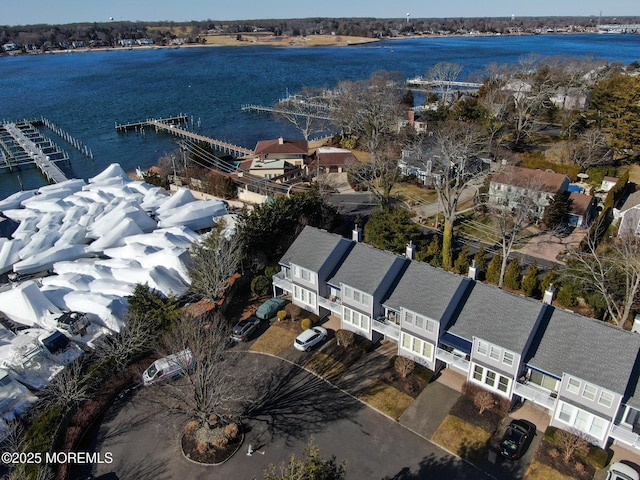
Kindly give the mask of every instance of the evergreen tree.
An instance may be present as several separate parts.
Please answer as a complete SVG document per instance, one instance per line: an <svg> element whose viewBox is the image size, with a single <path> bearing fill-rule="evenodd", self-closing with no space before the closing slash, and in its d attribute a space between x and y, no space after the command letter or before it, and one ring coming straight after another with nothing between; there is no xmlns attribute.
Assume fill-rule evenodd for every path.
<svg viewBox="0 0 640 480"><path fill-rule="evenodd" d="M543 293L550 285L556 285L558 282L560 276L556 264L549 270L548 270L540 283L540 288Z"/></svg>
<svg viewBox="0 0 640 480"><path fill-rule="evenodd" d="M565 191L559 191L553 198L549 205L545 209L542 220L545 226L545 228L550 230L561 226L564 220L567 216L570 210L572 202L569 197L569 192Z"/></svg>
<svg viewBox="0 0 640 480"><path fill-rule="evenodd" d="M502 258L501 254L496 253L488 264L486 274L486 280L491 283L498 284L500 277L500 272L501 268Z"/></svg>
<svg viewBox="0 0 640 480"><path fill-rule="evenodd" d="M540 297L540 282L538 278L540 271L538 267L537 263L534 259L534 262L530 264L525 275L522 280L521 287L526 296L538 298Z"/></svg>
<svg viewBox="0 0 640 480"><path fill-rule="evenodd" d="M473 260L477 268L478 274L478 279L482 280L485 276L488 262L487 262L485 246L482 243L475 255Z"/></svg>
<svg viewBox="0 0 640 480"><path fill-rule="evenodd" d="M519 290L521 285L521 266L517 256L510 261L507 269L505 274L504 285L506 287L513 290Z"/></svg>
<svg viewBox="0 0 640 480"><path fill-rule="evenodd" d="M439 267L441 266L442 258L442 248L440 239L440 235L434 235L431 241L427 247L424 258L427 262L434 266Z"/></svg>
<svg viewBox="0 0 640 480"><path fill-rule="evenodd" d="M470 255L469 247L465 244L459 253L454 263L453 267L454 271L460 274L467 274L471 262Z"/></svg>
<svg viewBox="0 0 640 480"><path fill-rule="evenodd" d="M410 241L417 242L421 235L420 227L412 221L412 214L408 210L397 208L389 208L387 209L378 209L374 211L364 228L364 237L366 242L378 248L398 253L400 252L404 253L405 247Z"/></svg>

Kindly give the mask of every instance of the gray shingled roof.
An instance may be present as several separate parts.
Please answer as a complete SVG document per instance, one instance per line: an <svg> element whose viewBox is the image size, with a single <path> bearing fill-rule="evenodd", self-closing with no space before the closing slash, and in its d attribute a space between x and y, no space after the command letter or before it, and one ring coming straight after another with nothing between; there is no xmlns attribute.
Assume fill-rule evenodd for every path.
<svg viewBox="0 0 640 480"><path fill-rule="evenodd" d="M408 260L395 254L378 249L362 243L356 243L334 276L327 281L336 286L343 283L364 292L372 294L376 291L394 263L403 261L408 262Z"/></svg>
<svg viewBox="0 0 640 480"><path fill-rule="evenodd" d="M640 347L640 335L606 324L601 321L592 319L555 308L538 346L532 356L527 362L531 366L561 377L562 373L572 375L620 394L625 394Z"/></svg>
<svg viewBox="0 0 640 480"><path fill-rule="evenodd" d="M331 256L340 242L350 242L350 241L338 235L310 226L306 226L286 252L279 262L281 264L288 265L292 263L315 272L318 272L325 263Z"/></svg>
<svg viewBox="0 0 640 480"><path fill-rule="evenodd" d="M448 328L448 332L471 341L474 336L503 347L515 352L522 353L529 339L533 334L533 330L543 306L542 302L512 294L493 286L476 282L459 314L452 325Z"/></svg>
<svg viewBox="0 0 640 480"><path fill-rule="evenodd" d="M388 307L399 311L400 306L417 313L425 315L436 320L440 320L461 282L463 277L434 267L423 262L412 261L388 299L382 303Z"/></svg>

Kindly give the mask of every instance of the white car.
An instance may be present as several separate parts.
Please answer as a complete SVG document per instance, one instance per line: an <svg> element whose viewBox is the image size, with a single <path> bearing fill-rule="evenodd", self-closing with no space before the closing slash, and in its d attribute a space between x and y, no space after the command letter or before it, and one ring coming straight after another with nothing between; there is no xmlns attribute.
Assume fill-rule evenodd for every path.
<svg viewBox="0 0 640 480"><path fill-rule="evenodd" d="M635 469L628 465L620 462L615 462L617 463L612 464L608 471L607 480L640 480L640 474Z"/></svg>
<svg viewBox="0 0 640 480"><path fill-rule="evenodd" d="M317 326L304 331L295 339L294 344L295 348L301 351L308 351L315 345L321 342L327 338L327 331L325 328Z"/></svg>

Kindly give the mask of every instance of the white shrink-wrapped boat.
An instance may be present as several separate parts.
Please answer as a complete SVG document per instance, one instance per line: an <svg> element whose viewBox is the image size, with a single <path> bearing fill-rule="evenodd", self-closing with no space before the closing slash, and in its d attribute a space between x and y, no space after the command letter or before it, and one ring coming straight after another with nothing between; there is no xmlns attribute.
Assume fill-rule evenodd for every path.
<svg viewBox="0 0 640 480"><path fill-rule="evenodd" d="M209 200L203 201L192 202L172 210L161 216L157 227L164 228L179 226L184 226L195 231L211 228L216 224L215 218L227 213L225 204L220 200Z"/></svg>
<svg viewBox="0 0 640 480"><path fill-rule="evenodd" d="M12 240L7 240L0 245L0 274L12 271L13 265L20 260L19 253L24 246L24 241L21 239L14 239Z"/></svg>
<svg viewBox="0 0 640 480"><path fill-rule="evenodd" d="M30 327L55 328L56 323L55 318L59 316L61 312L52 302L48 300L33 281L25 281L8 290L0 292L0 311L10 320L18 324Z"/></svg>
<svg viewBox="0 0 640 480"><path fill-rule="evenodd" d="M23 414L37 399L34 395L29 392L27 388L15 380L7 370L0 369L0 414L5 421L10 421Z"/></svg>
<svg viewBox="0 0 640 480"><path fill-rule="evenodd" d="M75 311L84 312L92 323L95 323L115 332L119 332L125 324L125 319L128 308L128 302L126 298L109 295L105 295L93 292L76 291L72 291L64 296L64 301L68 310Z"/></svg>
<svg viewBox="0 0 640 480"><path fill-rule="evenodd" d="M54 246L44 251L17 262L13 265L13 272L21 274L30 274L44 271L51 270L56 262L65 261L69 261L94 255L88 251L87 245L75 245L66 245Z"/></svg>

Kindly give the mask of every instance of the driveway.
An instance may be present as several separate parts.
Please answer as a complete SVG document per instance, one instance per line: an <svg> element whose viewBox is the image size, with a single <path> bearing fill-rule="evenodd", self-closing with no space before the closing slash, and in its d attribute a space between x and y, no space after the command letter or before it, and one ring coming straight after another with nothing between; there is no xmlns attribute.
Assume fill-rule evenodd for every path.
<svg viewBox="0 0 640 480"><path fill-rule="evenodd" d="M248 421L245 441L240 451L225 464L217 466L200 466L185 459L180 452L179 439L184 423L183 419L165 415L155 399L162 385L138 390L108 412L94 437L80 449L112 454L113 463L95 465L93 473L99 475L111 473L113 478L142 480L189 479L241 479L262 478L263 472L270 464L278 465L294 454L299 457L311 436L324 457L336 456L338 462L346 461L348 479L388 479L477 479L483 477L477 470L437 446L321 379L283 360L258 354L239 353L238 371L260 369L273 376L272 386L255 407ZM250 443L255 451L251 457L245 454Z"/></svg>

